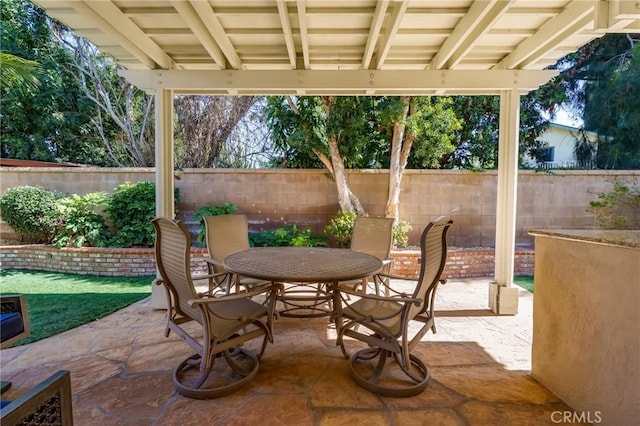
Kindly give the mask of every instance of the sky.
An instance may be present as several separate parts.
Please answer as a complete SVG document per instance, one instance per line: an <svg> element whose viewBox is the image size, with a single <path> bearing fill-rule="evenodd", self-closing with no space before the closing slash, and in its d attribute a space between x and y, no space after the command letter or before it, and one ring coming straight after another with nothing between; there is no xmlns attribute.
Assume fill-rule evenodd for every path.
<svg viewBox="0 0 640 426"><path fill-rule="evenodd" d="M583 121L580 119L575 119L567 108L562 106L557 110L555 118L551 120L552 122L564 125L575 127L580 127L583 125Z"/></svg>

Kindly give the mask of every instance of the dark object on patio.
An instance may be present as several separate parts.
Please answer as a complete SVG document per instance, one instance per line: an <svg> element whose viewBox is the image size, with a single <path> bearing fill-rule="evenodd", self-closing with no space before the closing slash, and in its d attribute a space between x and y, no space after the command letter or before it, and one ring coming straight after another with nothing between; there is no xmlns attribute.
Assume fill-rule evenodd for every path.
<svg viewBox="0 0 640 426"><path fill-rule="evenodd" d="M249 381L257 374L259 361L265 350L268 341L272 341L272 323L277 287L270 284L254 286L248 291L215 297L208 292L198 293L195 289L190 271L190 235L183 223L163 218L152 219L156 232L155 250L157 265L161 276L155 283L164 285L168 302L166 337L172 330L197 352L183 361L174 371L173 381L175 389L182 395L193 398L216 398L233 392ZM258 354L240 346L257 337L263 337L262 345ZM194 328L189 328L193 335L181 326L189 321L194 321L202 326L202 338ZM216 360L224 360L226 364L213 366Z"/></svg>
<svg viewBox="0 0 640 426"><path fill-rule="evenodd" d="M433 313L436 289L439 283L445 283L440 278L445 265L447 252L446 234L453 222L449 220L429 223L421 235L421 271L413 294L400 293L385 285L385 278L406 279L402 277L385 274L376 277L380 285L389 288L390 297L361 293L344 289L334 292L334 303L336 311L337 344L341 346L344 356L349 357L343 341L346 336L365 342L369 347L357 351L350 358L349 363L352 377L361 386L370 391L380 395L394 397L406 397L418 394L426 388L429 378L429 373L426 364L411 352L428 330L436 331ZM415 333L409 331L410 321L422 322L421 328ZM359 296L359 300L352 302L348 299ZM395 361L388 359L392 356Z"/></svg>
<svg viewBox="0 0 640 426"><path fill-rule="evenodd" d="M388 273L391 265L392 260L390 254L393 242L393 218L379 217L358 216L355 220L352 234L350 250L365 253L376 257L383 262L382 273ZM368 284L372 282L375 287L375 293L379 295L379 286L378 281L372 277L366 277L358 280L339 283L341 287L351 288L356 291L360 286L362 292L366 293Z"/></svg>
<svg viewBox="0 0 640 426"><path fill-rule="evenodd" d="M6 294L0 296L0 349L8 348L14 343L25 338L30 336L30 327L27 309L25 296L20 294ZM3 381L0 384L0 393L4 392L11 387L11 382Z"/></svg>
<svg viewBox="0 0 640 426"><path fill-rule="evenodd" d="M210 274L225 272L222 262L226 256L251 249L248 234L248 221L246 216L242 214L227 214L221 215L204 216L206 231L206 239L209 258L207 258L207 266ZM235 283L248 288L255 285L268 283L267 281L244 277L238 277ZM210 288L221 284L218 279L214 279L214 281L210 280ZM227 288L227 293L232 289Z"/></svg>
<svg viewBox="0 0 640 426"><path fill-rule="evenodd" d="M6 404L0 411L0 422L3 426L26 425L33 425L62 426L73 425L72 402L70 374L68 370L60 370L17 399Z"/></svg>
<svg viewBox="0 0 640 426"><path fill-rule="evenodd" d="M0 295L0 349L7 348L15 342L30 336L30 330L25 295L13 294Z"/></svg>

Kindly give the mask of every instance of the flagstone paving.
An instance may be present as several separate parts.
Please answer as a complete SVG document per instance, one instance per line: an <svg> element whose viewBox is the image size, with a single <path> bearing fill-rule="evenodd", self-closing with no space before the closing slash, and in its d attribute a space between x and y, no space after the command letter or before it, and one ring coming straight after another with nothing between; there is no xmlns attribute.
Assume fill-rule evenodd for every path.
<svg viewBox="0 0 640 426"><path fill-rule="evenodd" d="M71 370L74 422L78 425L273 425L553 425L552 413L571 409L530 376L533 295L521 289L518 315L497 317L487 309L488 279L452 280L439 290L436 302L437 333L426 335L415 351L430 366L431 380L426 390L418 396L407 398L379 397L359 387L351 380L347 363L335 343L335 330L326 318L307 319L279 318L274 325L275 342L268 347L256 378L241 390L227 397L211 400L196 400L180 396L172 389L172 371L190 352L190 348L176 336L164 337L164 311L153 309L147 298L105 318L41 341L0 351L1 379L13 381L13 387L3 394L3 399L14 399L59 369Z"/></svg>

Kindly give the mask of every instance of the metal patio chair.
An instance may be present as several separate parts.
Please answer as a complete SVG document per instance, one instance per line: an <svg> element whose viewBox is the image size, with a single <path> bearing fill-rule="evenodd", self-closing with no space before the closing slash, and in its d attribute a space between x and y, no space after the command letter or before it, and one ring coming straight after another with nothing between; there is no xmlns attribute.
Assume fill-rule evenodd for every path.
<svg viewBox="0 0 640 426"><path fill-rule="evenodd" d="M266 348L267 342L272 341L272 323L277 287L270 284L253 286L247 291L222 295L196 292L190 270L190 236L186 227L181 222L163 218L152 219L156 232L155 249L157 264L161 276L155 283L165 287L168 303L166 337L172 330L197 352L183 361L174 371L173 380L175 389L184 396L195 398L215 398L229 394L247 383L257 374L260 359ZM257 354L241 346L255 338L262 338L262 346ZM200 324L202 328L192 335L183 325L191 321ZM218 368L214 368L214 361L223 361L227 363ZM229 274L222 272L216 278Z"/></svg>
<svg viewBox="0 0 640 426"><path fill-rule="evenodd" d="M446 234L453 222L449 220L429 223L421 235L421 268L419 277L411 294L396 291L385 283L386 278L407 279L402 277L385 274L376 275L379 285L388 288L392 296L382 296L375 294L366 294L342 288L334 292L334 303L336 319L337 339L336 344L340 346L345 357L349 359L351 375L358 384L368 390L380 395L395 397L404 397L418 394L426 388L429 378L429 372L426 364L411 352L429 330L436 332L433 313L435 295L438 284L445 281L440 278L445 265L447 252ZM345 337L349 337L366 343L369 347L357 351L349 358L345 345ZM410 332L410 323L418 323L420 327L416 332Z"/></svg>
<svg viewBox="0 0 640 426"><path fill-rule="evenodd" d="M360 252L372 255L380 259L383 263L382 273L389 273L392 260L390 254L393 242L393 228L394 218L378 217L358 216L355 220L352 234L350 250ZM379 294L379 286L378 281L373 276L362 278L364 279L340 283L341 287L356 290L360 287L362 292L366 292L369 282L375 286L375 293Z"/></svg>
<svg viewBox="0 0 640 426"><path fill-rule="evenodd" d="M250 245L248 235L248 221L246 216L242 214L227 214L223 215L204 216L205 223L207 248L209 257L206 259L209 274L212 275L226 272L223 265L224 258L232 254L250 249ZM235 280L236 285L247 287L264 284L269 281L262 280L246 277L236 277ZM209 280L210 290L214 287L218 287L221 283L219 278L214 278ZM232 290L227 287L227 291Z"/></svg>

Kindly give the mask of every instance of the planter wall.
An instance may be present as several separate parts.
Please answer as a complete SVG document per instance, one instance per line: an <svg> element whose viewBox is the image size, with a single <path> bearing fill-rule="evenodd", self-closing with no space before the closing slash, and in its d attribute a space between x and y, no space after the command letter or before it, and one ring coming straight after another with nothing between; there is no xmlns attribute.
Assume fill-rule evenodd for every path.
<svg viewBox="0 0 640 426"><path fill-rule="evenodd" d="M20 269L111 276L147 276L156 274L156 268L153 249L75 248L57 248L45 245L25 245L21 246L0 246L0 269ZM488 277L494 275L494 250L480 249L450 249L443 277L455 278ZM420 267L420 251L400 251L393 253L392 273L411 278L417 278ZM532 250L518 250L516 254L516 275L533 275L534 255ZM192 264L194 272L204 272L206 267L203 259L206 255L206 249L194 248L192 252Z"/></svg>

